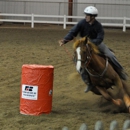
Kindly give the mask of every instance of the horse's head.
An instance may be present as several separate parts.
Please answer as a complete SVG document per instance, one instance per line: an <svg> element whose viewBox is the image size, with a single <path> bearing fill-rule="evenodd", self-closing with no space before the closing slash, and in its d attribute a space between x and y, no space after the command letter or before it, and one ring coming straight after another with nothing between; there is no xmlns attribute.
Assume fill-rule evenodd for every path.
<svg viewBox="0 0 130 130"><path fill-rule="evenodd" d="M90 41L88 37L83 37L85 38L82 38L78 40L75 41L73 45L74 53L74 61L76 65L76 68L79 73L82 73L83 68L87 67L85 66L88 65L92 57L92 52L96 53L100 53L99 52L96 46L92 43Z"/></svg>

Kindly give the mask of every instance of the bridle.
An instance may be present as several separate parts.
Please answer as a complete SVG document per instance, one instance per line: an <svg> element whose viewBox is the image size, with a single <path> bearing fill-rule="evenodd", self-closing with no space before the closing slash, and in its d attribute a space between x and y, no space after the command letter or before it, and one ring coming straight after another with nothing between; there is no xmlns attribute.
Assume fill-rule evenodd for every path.
<svg viewBox="0 0 130 130"><path fill-rule="evenodd" d="M86 44L87 50L89 54L90 55L85 57L87 57L86 60L78 59L75 61L81 61L82 62L87 66L88 66L92 58L91 51L90 52L88 44Z"/></svg>
<svg viewBox="0 0 130 130"><path fill-rule="evenodd" d="M92 53L91 55L92 49L90 50L89 46L90 45L86 44L86 50L87 48L86 52L87 51L89 55L87 56L86 54L87 59L86 57L86 61L85 61L81 59L77 59L77 61L80 61L84 63L85 65L85 69L88 73L90 76L95 77L101 77L99 78L103 77L103 76L107 70L108 66L108 58L106 58L106 61L105 68L101 74L100 74L96 72L98 74L93 74L89 71L88 67L90 63L92 58ZM93 71L94 71L94 70L93 69Z"/></svg>
<svg viewBox="0 0 130 130"><path fill-rule="evenodd" d="M88 44L86 44L87 49L89 56L86 56L87 57L87 60L85 61L85 65L86 67L85 68L87 68L92 58L92 55L91 52L92 50L89 50L89 47ZM88 60L88 61L87 61Z"/></svg>

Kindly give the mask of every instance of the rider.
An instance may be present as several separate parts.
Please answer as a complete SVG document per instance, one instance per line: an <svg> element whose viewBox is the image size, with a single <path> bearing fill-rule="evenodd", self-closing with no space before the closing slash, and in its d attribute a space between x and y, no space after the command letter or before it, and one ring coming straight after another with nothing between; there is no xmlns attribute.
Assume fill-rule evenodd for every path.
<svg viewBox="0 0 130 130"><path fill-rule="evenodd" d="M59 45L61 46L65 44L73 39L79 34L80 34L80 37L88 36L89 37L91 42L97 46L98 46L99 50L107 57L109 58L112 63L113 64L117 67L113 68L116 69L117 72L122 79L125 80L127 79L127 77L123 70L123 67L120 65L115 56L103 42L104 36L104 30L101 24L101 23L98 22L95 17L98 15L98 9L93 6L89 6L84 9L85 18L78 22L68 33L64 38L63 40L59 40ZM85 69L84 71L81 75L81 76L83 80L87 85L85 92L87 92L92 89L93 86L90 79L89 75Z"/></svg>

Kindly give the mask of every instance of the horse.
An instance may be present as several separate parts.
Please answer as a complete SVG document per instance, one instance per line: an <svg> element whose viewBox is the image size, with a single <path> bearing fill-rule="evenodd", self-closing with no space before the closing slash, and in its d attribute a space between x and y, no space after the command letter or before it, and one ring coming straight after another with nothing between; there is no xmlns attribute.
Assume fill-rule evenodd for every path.
<svg viewBox="0 0 130 130"><path fill-rule="evenodd" d="M91 81L94 86L90 91L98 95L102 95L105 99L113 103L119 107L121 107L124 103L128 112L130 113L130 96L126 88L127 85L125 81L121 79L117 72L114 69L114 68L107 57L103 56L96 45L95 45L90 41L88 37L84 37L75 41L73 45L74 53L74 60L77 71L81 74L82 69L85 69L88 73L90 77ZM121 97L115 98L108 92L108 89L113 88L113 86L116 86L118 89L121 95ZM78 66L81 65L80 67Z"/></svg>

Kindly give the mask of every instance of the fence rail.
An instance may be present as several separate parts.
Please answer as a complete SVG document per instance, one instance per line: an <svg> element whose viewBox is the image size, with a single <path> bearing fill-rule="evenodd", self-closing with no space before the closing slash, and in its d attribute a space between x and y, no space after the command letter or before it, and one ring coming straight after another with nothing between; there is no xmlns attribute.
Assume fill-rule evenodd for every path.
<svg viewBox="0 0 130 130"><path fill-rule="evenodd" d="M68 18L77 19L81 19L85 17L79 16L72 16L62 15L64 16L60 15L45 15L29 14L14 14L0 13L0 22L14 22L19 23L17 22L24 23L29 23L31 24L31 28L34 28L34 24L37 23L42 23L57 24L61 24L63 25L63 29L66 29L67 25L74 25L78 22L77 21L75 22L71 21L73 22L68 22L67 20ZM107 22L103 22L103 23L101 22L103 26L112 27L121 27L123 28L123 32L125 32L127 27L130 27L130 18L126 17L97 17L98 20L107 20ZM55 21L49 20L43 20L46 18L56 18L56 20ZM37 18L41 18L41 20L37 20ZM108 20L111 20L115 22L111 22ZM119 22L116 22L117 21Z"/></svg>
<svg viewBox="0 0 130 130"><path fill-rule="evenodd" d="M128 120L124 121L124 123L122 129L119 129L119 126L117 121L115 120L113 120L110 124L109 130L130 130L130 120ZM104 130L104 126L102 121L98 121L95 123L94 130ZM80 126L79 130L89 130L87 124L84 123ZM61 129L64 130L71 130L66 126L65 126Z"/></svg>

